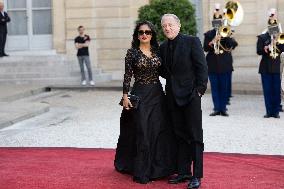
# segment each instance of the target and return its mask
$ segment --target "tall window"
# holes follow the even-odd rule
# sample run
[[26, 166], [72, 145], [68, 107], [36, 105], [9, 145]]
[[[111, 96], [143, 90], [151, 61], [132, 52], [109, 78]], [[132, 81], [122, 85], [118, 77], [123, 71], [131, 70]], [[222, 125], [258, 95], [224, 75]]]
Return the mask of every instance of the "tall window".
[[33, 21], [33, 33], [34, 35], [45, 34], [50, 34], [52, 33], [51, 16], [51, 0], [32, 0], [32, 11], [33, 17], [32, 15]]

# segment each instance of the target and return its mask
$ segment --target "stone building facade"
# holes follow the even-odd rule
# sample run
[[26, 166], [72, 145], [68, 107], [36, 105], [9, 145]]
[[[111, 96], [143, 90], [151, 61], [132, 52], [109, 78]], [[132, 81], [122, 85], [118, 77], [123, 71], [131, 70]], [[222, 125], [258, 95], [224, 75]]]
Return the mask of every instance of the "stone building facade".
[[[257, 73], [258, 73], [258, 65], [260, 57], [256, 55], [256, 49], [257, 35], [261, 34], [267, 27], [268, 13], [269, 8], [277, 8], [278, 18], [280, 22], [284, 23], [284, 1], [280, 0], [269, 0], [265, 1], [253, 0], [239, 0], [244, 10], [244, 19], [241, 25], [235, 28], [235, 37], [239, 44], [239, 46], [233, 51], [235, 72], [234, 75], [234, 80], [235, 84], [246, 85], [250, 87], [254, 87], [255, 85], [260, 83], [260, 78]], [[215, 3], [221, 3], [221, 6], [225, 4], [226, 0], [202, 0], [203, 18], [203, 30], [206, 31], [210, 29], [211, 25], [212, 12], [213, 12]]]
[[[92, 40], [90, 49], [91, 53], [91, 57], [94, 67], [102, 68], [104, 72], [111, 73], [113, 79], [121, 79], [123, 74], [124, 64], [124, 57], [127, 49], [130, 45], [134, 24], [137, 17], [139, 7], [148, 3], [150, 0], [3, 0], [7, 4], [6, 8], [12, 17], [12, 21], [16, 24], [8, 27], [17, 27], [17, 22], [14, 18], [22, 18], [21, 23], [27, 21], [27, 34], [21, 35], [10, 33], [8, 37], [8, 42], [7, 46], [8, 50], [25, 50], [25, 51], [42, 49], [47, 50], [54, 50], [59, 54], [65, 54], [71, 58], [75, 56], [74, 39], [77, 34], [76, 28], [80, 25], [85, 25], [87, 33], [91, 36]], [[241, 26], [235, 28], [236, 32], [235, 36], [240, 45], [234, 52], [234, 56], [236, 72], [236, 76], [239, 76], [239, 82], [245, 82], [252, 79], [258, 82], [256, 78], [258, 57], [256, 55], [256, 50], [255, 45], [257, 40], [256, 36], [266, 28], [267, 16], [267, 10], [272, 7], [277, 8], [280, 21], [284, 21], [284, 0], [270, 0], [266, 1], [252, 0], [240, 0], [245, 12], [244, 20]], [[196, 7], [197, 13], [198, 30], [200, 38], [203, 39], [203, 33], [211, 28], [211, 20], [215, 2], [225, 4], [226, 0], [191, 0]], [[43, 23], [47, 23], [50, 25], [49, 32], [37, 35], [33, 33]], [[18, 40], [27, 40], [28, 45], [19, 49]], [[26, 19], [18, 15], [22, 12], [26, 14]], [[19, 7], [19, 2], [27, 7]], [[17, 1], [17, 5], [12, 3], [13, 1]], [[45, 18], [40, 21], [36, 18]], [[245, 79], [241, 76], [245, 74]]]

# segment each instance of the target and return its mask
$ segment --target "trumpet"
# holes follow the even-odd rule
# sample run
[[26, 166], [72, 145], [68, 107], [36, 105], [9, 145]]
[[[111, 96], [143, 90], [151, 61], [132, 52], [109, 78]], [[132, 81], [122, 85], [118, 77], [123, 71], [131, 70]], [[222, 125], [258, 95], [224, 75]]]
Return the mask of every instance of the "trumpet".
[[220, 26], [219, 33], [221, 36], [222, 37], [230, 37], [232, 33], [231, 28], [228, 26], [222, 26], [221, 28]]
[[270, 34], [271, 38], [271, 42], [269, 46], [270, 55], [269, 53], [269, 55], [274, 59], [275, 59], [280, 55], [279, 53], [279, 49], [277, 48], [277, 44], [284, 44], [284, 33], [282, 33], [282, 30], [280, 22], [278, 25], [279, 32]]
[[[220, 36], [224, 38], [227, 37], [231, 37], [232, 33], [232, 27], [238, 26], [242, 23], [244, 15], [244, 12], [242, 7], [240, 3], [236, 1], [228, 1], [225, 6], [226, 10], [224, 13], [225, 14], [225, 18], [223, 22], [222, 26], [216, 27], [216, 33], [215, 38], [218, 36]], [[225, 51], [230, 51], [233, 49], [227, 49], [221, 45], [220, 40], [222, 39], [215, 41], [214, 42], [214, 50], [215, 54], [221, 54]]]
[[[219, 27], [216, 31], [216, 33], [215, 38], [219, 36], [222, 38], [223, 36], [223, 38], [228, 37], [230, 36], [232, 32], [231, 33], [231, 28], [228, 26], [223, 26]], [[225, 49], [221, 44], [220, 41], [221, 43], [221, 39], [220, 39], [214, 42], [214, 50], [215, 54], [223, 54]], [[220, 49], [221, 48], [223, 49]]]
[[273, 57], [271, 58], [276, 59], [279, 55], [279, 53], [277, 51], [276, 40], [275, 40], [273, 35], [271, 35], [271, 43], [269, 46], [270, 55], [269, 53], [270, 57]]

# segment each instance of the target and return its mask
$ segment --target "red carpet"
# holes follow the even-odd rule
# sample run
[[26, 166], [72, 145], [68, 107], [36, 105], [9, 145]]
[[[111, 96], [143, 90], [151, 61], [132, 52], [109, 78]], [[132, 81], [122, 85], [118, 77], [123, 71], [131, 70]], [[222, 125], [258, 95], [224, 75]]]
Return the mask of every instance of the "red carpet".
[[[186, 189], [186, 183], [175, 185], [168, 185], [166, 180], [156, 181], [146, 185], [137, 184], [132, 182], [131, 176], [119, 174], [114, 170], [113, 166], [114, 150], [88, 149], [58, 148], [0, 148], [0, 189], [130, 189], [134, 188], [141, 189]], [[278, 156], [245, 155], [231, 154], [206, 153], [204, 161], [205, 177], [202, 183], [202, 189], [284, 189], [284, 157]]]

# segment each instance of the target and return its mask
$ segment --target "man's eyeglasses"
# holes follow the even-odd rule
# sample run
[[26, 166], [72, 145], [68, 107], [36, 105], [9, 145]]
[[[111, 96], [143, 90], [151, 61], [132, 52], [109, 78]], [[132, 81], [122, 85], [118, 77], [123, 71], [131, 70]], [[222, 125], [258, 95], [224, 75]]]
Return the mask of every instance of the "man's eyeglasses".
[[140, 35], [146, 34], [147, 35], [152, 35], [152, 31], [151, 30], [147, 30], [143, 31], [144, 30], [139, 30], [138, 33]]

